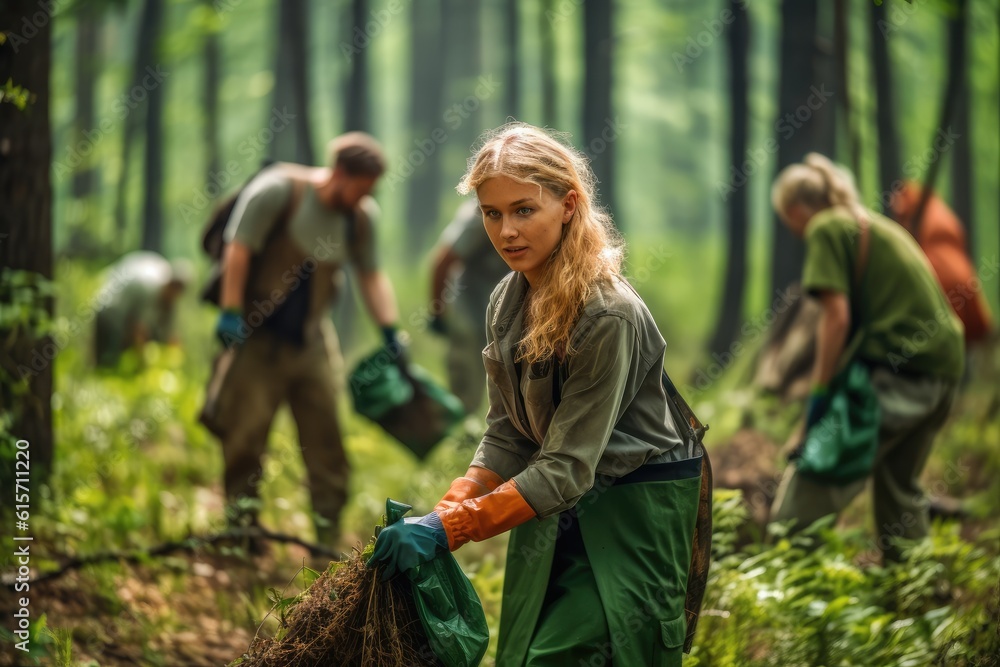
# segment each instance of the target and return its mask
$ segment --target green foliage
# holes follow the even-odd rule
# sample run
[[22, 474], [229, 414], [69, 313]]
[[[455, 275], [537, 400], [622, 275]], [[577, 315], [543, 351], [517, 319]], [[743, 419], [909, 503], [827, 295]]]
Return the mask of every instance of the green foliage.
[[[29, 102], [33, 97], [30, 91], [15, 83], [9, 78], [0, 88], [0, 104], [4, 103], [8, 103], [12, 104], [22, 111], [26, 109]], [[5, 41], [5, 34], [4, 39], [0, 39], [0, 45]]]
[[963, 539], [956, 524], [935, 524], [931, 539], [911, 546], [902, 562], [883, 567], [859, 565], [866, 544], [863, 530], [836, 530], [830, 520], [819, 522], [803, 533], [788, 537], [780, 526], [773, 529], [771, 546], [753, 545], [738, 549], [727, 536], [738, 530], [747, 517], [733, 492], [720, 492], [716, 496], [714, 560], [695, 649], [686, 665], [806, 666], [819, 665], [984, 665], [1000, 648], [995, 631], [997, 582], [1000, 575], [999, 530], [985, 531], [971, 542]]
[[[686, 661], [686, 666], [856, 665], [978, 665], [999, 648], [988, 622], [997, 615], [996, 583], [1000, 574], [1000, 534], [973, 523], [964, 536], [955, 523], [936, 524], [931, 541], [911, 547], [904, 563], [886, 568], [866, 566], [870, 538], [862, 525], [839, 530], [826, 522], [795, 538], [775, 531], [772, 547], [742, 543], [750, 521], [739, 492], [719, 490], [715, 497], [714, 561], [694, 652]], [[153, 346], [115, 371], [96, 373], [86, 364], [89, 334], [70, 339], [58, 357], [54, 406], [58, 446], [51, 488], [40, 489], [32, 525], [39, 549], [32, 563], [43, 572], [56, 564], [42, 555], [81, 555], [146, 546], [219, 530], [225, 525], [220, 490], [222, 467], [218, 444], [195, 423], [208, 367], [213, 311], [184, 302], [181, 321], [184, 350]], [[341, 421], [352, 466], [351, 496], [342, 521], [352, 543], [365, 544], [384, 511], [386, 497], [404, 499], [421, 514], [429, 510], [467, 465], [484, 426], [477, 416], [443, 442], [422, 465], [372, 424], [352, 414], [342, 400]], [[995, 489], [1000, 471], [995, 449], [1000, 423], [989, 411], [989, 386], [975, 383], [942, 437], [928, 466], [928, 485], [934, 492], [966, 495], [969, 489]], [[263, 524], [309, 538], [311, 529], [303, 466], [291, 419], [280, 413], [270, 439], [261, 504]], [[147, 647], [151, 637], [170, 635], [184, 620], [146, 618], [118, 596], [121, 565], [110, 564], [85, 568], [79, 584], [113, 617], [135, 615], [135, 620], [115, 640]], [[481, 597], [491, 633], [490, 657], [495, 655], [504, 571], [505, 537], [467, 545], [455, 553]], [[271, 591], [274, 581], [246, 583], [246, 591], [238, 596], [216, 595], [219, 619], [254, 631], [273, 605], [287, 612], [296, 597]], [[56, 331], [77, 317], [98, 287], [92, 268], [76, 262], [63, 262], [57, 287]], [[731, 388], [702, 398], [721, 424], [737, 421], [746, 410], [755, 424], [770, 426], [778, 436], [798, 411], [764, 401], [728, 405]], [[317, 572], [296, 566], [279, 579], [305, 591]], [[188, 577], [184, 559], [149, 562], [149, 568], [176, 569], [177, 587]], [[46, 646], [65, 655], [66, 626], [61, 624]], [[997, 516], [996, 494], [981, 499], [983, 516]], [[442, 349], [429, 339], [417, 342], [430, 362]], [[261, 633], [278, 633], [280, 612], [266, 621]], [[149, 649], [145, 665], [164, 660]]]

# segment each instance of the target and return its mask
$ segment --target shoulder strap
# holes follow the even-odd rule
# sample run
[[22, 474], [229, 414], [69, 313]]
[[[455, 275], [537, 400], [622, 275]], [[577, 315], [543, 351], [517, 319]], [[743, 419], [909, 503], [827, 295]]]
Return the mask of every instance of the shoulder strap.
[[867, 271], [870, 240], [870, 221], [867, 215], [862, 214], [857, 217], [857, 221], [859, 226], [859, 244], [858, 257], [854, 268], [853, 285], [856, 291], [860, 291], [865, 272]]
[[705, 433], [710, 427], [701, 423], [676, 387], [664, 369], [662, 373], [662, 380], [666, 393], [668, 402], [672, 405], [675, 411], [683, 418], [686, 431], [685, 435], [694, 443], [701, 444]]
[[306, 182], [294, 175], [288, 175], [292, 184], [292, 191], [289, 200], [284, 209], [276, 227], [283, 229], [287, 227], [295, 213], [302, 198]]

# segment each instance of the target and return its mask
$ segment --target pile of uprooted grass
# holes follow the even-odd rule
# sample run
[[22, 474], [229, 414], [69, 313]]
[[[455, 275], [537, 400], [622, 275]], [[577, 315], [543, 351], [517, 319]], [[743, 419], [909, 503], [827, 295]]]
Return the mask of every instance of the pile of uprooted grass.
[[367, 568], [365, 564], [371, 548], [363, 552], [356, 551], [345, 561], [333, 565], [291, 604], [283, 617], [278, 635], [275, 639], [255, 638], [245, 655], [231, 663], [229, 667], [317, 667], [330, 665], [353, 667], [440, 667], [441, 663], [430, 648], [414, 603], [409, 581], [403, 576], [387, 582], [380, 581], [376, 570]]

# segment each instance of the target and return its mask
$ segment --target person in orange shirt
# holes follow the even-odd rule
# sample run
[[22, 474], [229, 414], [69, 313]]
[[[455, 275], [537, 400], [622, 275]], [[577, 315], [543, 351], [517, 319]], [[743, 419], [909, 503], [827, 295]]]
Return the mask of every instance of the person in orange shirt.
[[[964, 325], [967, 346], [987, 339], [993, 330], [993, 322], [976, 273], [968, 254], [964, 229], [958, 218], [942, 199], [932, 193], [926, 205], [916, 237], [917, 242], [927, 257], [952, 307]], [[898, 192], [894, 192], [890, 204], [892, 217], [902, 226], [913, 234], [913, 219], [920, 202], [922, 187], [918, 184], [908, 180]]]

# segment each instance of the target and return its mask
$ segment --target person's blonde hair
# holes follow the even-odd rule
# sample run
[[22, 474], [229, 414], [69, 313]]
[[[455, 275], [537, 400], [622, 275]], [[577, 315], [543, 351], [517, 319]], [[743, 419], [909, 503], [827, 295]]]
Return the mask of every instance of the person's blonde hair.
[[548, 358], [554, 354], [560, 358], [574, 354], [571, 335], [582, 308], [598, 284], [620, 274], [624, 245], [609, 216], [596, 202], [595, 177], [585, 156], [540, 128], [521, 123], [509, 123], [482, 135], [480, 147], [469, 160], [467, 170], [457, 188], [460, 193], [469, 194], [490, 178], [503, 175], [520, 182], [534, 184], [560, 199], [572, 190], [577, 192], [576, 209], [570, 221], [562, 227], [561, 240], [549, 258], [541, 276], [532, 287], [526, 315], [526, 326], [517, 357], [532, 363]]
[[865, 209], [862, 204], [852, 176], [848, 171], [836, 165], [826, 157], [818, 153], [808, 153], [802, 163], [792, 164], [780, 172], [772, 186], [771, 199], [774, 210], [780, 213], [786, 212], [792, 205], [799, 204], [818, 212], [831, 207], [843, 207], [856, 217], [865, 216]]

